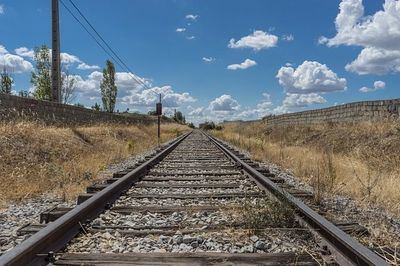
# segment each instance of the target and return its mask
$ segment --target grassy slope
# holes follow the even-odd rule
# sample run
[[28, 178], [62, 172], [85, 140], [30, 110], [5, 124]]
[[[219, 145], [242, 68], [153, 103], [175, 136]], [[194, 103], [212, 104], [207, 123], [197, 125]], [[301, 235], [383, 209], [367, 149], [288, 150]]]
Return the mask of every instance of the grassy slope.
[[[130, 155], [139, 153], [157, 145], [156, 134], [156, 126], [99, 125], [93, 126], [72, 128], [46, 127], [35, 123], [19, 122], [17, 123], [0, 123], [0, 206], [11, 200], [19, 200], [49, 192], [64, 198], [74, 198], [79, 193], [83, 191], [84, 187], [91, 183], [98, 178], [97, 173], [111, 163], [124, 159]], [[162, 125], [162, 142], [173, 138], [187, 130], [187, 127], [174, 124]]]
[[315, 188], [317, 193], [317, 199], [321, 197], [326, 193], [334, 193], [347, 195], [367, 204], [376, 204], [400, 217], [400, 124], [389, 122], [348, 124], [344, 125], [316, 125], [312, 126], [278, 127], [267, 129], [262, 122], [248, 124], [236, 123], [226, 124], [223, 130], [213, 132], [216, 136], [226, 140], [250, 152], [255, 159], [270, 161], [290, 170], [295, 175], [305, 180]]

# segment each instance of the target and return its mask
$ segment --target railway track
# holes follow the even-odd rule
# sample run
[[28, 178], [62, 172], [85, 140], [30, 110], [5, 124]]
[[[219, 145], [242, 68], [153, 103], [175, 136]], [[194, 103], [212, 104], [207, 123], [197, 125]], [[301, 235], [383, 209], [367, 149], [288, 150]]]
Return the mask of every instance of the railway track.
[[80, 195], [76, 208], [55, 208], [43, 214], [40, 221], [46, 223], [25, 228], [26, 233], [33, 235], [0, 258], [0, 265], [44, 265], [50, 263], [56, 265], [95, 265], [99, 264], [160, 265], [315, 265], [322, 263], [337, 263], [341, 265], [388, 265], [384, 260], [345, 233], [347, 226], [334, 225], [316, 213], [305, 204], [312, 195], [306, 192], [287, 187], [283, 182], [238, 152], [228, 148], [224, 144], [200, 131], [193, 131], [166, 145], [140, 163], [123, 172], [117, 173], [106, 182], [88, 187], [87, 193]]

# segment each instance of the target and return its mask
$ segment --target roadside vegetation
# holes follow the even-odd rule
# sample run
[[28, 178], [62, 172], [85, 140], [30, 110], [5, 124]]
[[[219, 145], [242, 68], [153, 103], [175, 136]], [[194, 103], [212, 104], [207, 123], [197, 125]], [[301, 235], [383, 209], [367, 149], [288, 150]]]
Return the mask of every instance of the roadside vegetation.
[[[0, 122], [0, 208], [10, 201], [21, 200], [49, 193], [64, 199], [73, 199], [80, 193], [84, 191], [85, 187], [102, 177], [97, 174], [111, 163], [118, 162], [132, 155], [138, 154], [157, 145], [157, 125], [137, 125], [133, 126], [112, 124], [100, 124], [92, 126], [86, 126], [71, 128], [46, 126], [39, 123], [29, 122], [16, 122], [10, 123]], [[161, 141], [164, 142], [178, 136], [188, 130], [187, 126], [175, 124], [163, 124], [161, 131]]]
[[315, 190], [317, 202], [327, 195], [338, 194], [350, 196], [363, 204], [380, 207], [400, 217], [400, 122], [381, 121], [372, 123], [368, 122], [349, 124], [330, 124], [306, 126], [283, 126], [267, 128], [263, 122], [241, 123], [225, 123], [222, 130], [214, 130], [213, 134], [249, 152], [254, 159], [261, 161], [269, 161], [274, 163], [310, 184]]

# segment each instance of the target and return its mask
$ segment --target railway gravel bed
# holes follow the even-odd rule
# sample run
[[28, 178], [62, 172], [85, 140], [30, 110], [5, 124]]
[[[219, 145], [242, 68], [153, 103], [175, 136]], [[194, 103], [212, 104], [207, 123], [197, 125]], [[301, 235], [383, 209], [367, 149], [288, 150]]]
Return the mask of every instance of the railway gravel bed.
[[[101, 264], [166, 265], [266, 265], [319, 265], [323, 263], [350, 261], [377, 262], [381, 265], [386, 265], [381, 258], [352, 239], [344, 232], [361, 232], [359, 227], [347, 224], [331, 224], [303, 204], [312, 204], [313, 192], [304, 189], [260, 164], [254, 162], [239, 153], [233, 153], [205, 134], [197, 130], [183, 136], [169, 145], [127, 162], [120, 168], [113, 168], [113, 177], [88, 187], [86, 193], [79, 196], [77, 207], [73, 208], [47, 210], [48, 224], [38, 226], [40, 231], [13, 252], [7, 253], [0, 261], [18, 261], [29, 262], [24, 255], [28, 254], [42, 265], [47, 262], [57, 265], [97, 265]], [[327, 246], [326, 238], [336, 238], [337, 246]], [[56, 248], [44, 246], [50, 240]]]
[[[238, 253], [284, 253], [291, 252], [297, 255], [307, 252], [318, 256], [319, 249], [308, 230], [300, 228], [278, 228], [259, 230], [248, 228], [246, 224], [234, 224], [232, 213], [244, 205], [257, 207], [263, 199], [267, 197], [253, 181], [243, 175], [237, 167], [201, 133], [193, 133], [146, 175], [114, 203], [112, 208], [99, 216], [85, 229], [86, 233], [72, 240], [70, 245], [63, 251], [67, 253], [112, 253], [119, 254], [135, 252], [140, 253], [196, 253], [201, 252]], [[152, 209], [138, 213], [137, 208]], [[129, 208], [135, 208], [130, 214]]]

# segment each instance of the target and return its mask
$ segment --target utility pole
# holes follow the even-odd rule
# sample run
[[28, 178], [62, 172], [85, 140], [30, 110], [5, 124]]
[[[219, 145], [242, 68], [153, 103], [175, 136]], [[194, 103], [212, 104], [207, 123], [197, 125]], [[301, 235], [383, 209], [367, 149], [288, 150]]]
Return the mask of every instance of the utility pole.
[[52, 71], [51, 75], [52, 81], [51, 88], [52, 86], [52, 95], [51, 99], [55, 102], [61, 102], [61, 79], [60, 66], [61, 62], [60, 57], [60, 41], [59, 18], [59, 0], [52, 0]]
[[159, 103], [156, 104], [156, 111], [158, 118], [158, 145], [160, 145], [161, 130], [160, 129], [161, 119], [162, 111], [161, 94], [159, 94]]

